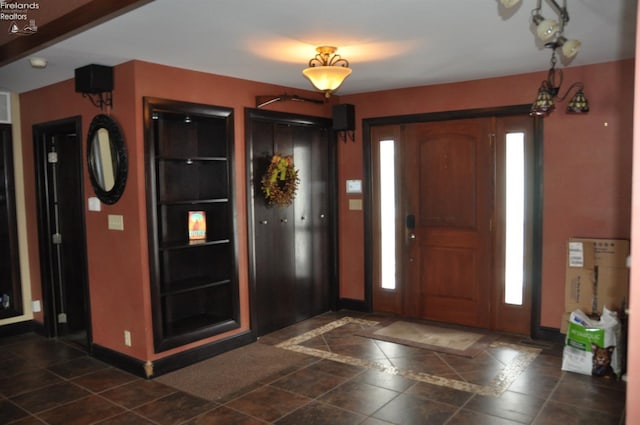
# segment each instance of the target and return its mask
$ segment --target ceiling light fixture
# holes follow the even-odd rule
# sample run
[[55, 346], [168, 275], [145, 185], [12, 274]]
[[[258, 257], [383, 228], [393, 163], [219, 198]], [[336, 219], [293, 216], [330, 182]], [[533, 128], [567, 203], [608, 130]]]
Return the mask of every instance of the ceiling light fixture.
[[308, 78], [315, 88], [325, 93], [325, 97], [330, 97], [333, 92], [338, 89], [345, 79], [350, 75], [352, 71], [347, 60], [336, 54], [337, 48], [332, 46], [321, 46], [316, 48], [317, 53], [313, 58], [309, 60], [308, 67], [302, 71], [303, 75]]
[[46, 58], [40, 57], [32, 57], [29, 59], [31, 67], [37, 69], [43, 69], [47, 67], [48, 62]]
[[[531, 107], [530, 116], [546, 116], [554, 110], [556, 102], [565, 100], [569, 94], [575, 90], [575, 93], [569, 102], [566, 111], [570, 113], [585, 113], [589, 111], [589, 104], [584, 92], [584, 86], [582, 82], [572, 83], [563, 95], [559, 96], [563, 78], [562, 69], [556, 69], [557, 55], [558, 49], [566, 59], [573, 58], [580, 50], [582, 43], [578, 40], [570, 40], [564, 37], [564, 29], [569, 20], [569, 16], [565, 0], [562, 3], [562, 7], [554, 0], [545, 0], [558, 15], [558, 20], [544, 18], [541, 13], [542, 5], [542, 0], [537, 0], [537, 6], [532, 11], [532, 21], [536, 28], [537, 36], [546, 43], [543, 46], [552, 50], [551, 61], [551, 67], [548, 72], [547, 78], [540, 85], [537, 96]], [[501, 4], [507, 8], [515, 6], [520, 0], [500, 0]]]

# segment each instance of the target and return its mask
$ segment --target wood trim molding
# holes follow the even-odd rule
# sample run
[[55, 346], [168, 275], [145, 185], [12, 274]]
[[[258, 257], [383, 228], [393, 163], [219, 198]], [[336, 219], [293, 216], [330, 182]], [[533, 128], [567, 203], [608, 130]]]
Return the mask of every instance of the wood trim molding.
[[53, 44], [134, 9], [152, 1], [150, 0], [121, 0], [116, 2], [111, 0], [93, 0], [57, 18], [38, 27], [38, 31], [31, 35], [18, 37], [0, 46], [0, 67], [31, 54], [35, 51], [43, 49]]
[[255, 336], [249, 331], [218, 341], [214, 342], [178, 353], [153, 361], [144, 361], [96, 344], [91, 344], [91, 355], [96, 358], [109, 364], [140, 377], [150, 379], [190, 365], [251, 343], [256, 341]]

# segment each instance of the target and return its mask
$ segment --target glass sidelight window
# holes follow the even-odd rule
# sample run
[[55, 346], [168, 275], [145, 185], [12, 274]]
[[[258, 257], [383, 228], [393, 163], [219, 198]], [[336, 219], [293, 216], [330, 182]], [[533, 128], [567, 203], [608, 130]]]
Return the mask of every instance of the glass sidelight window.
[[522, 305], [523, 301], [524, 275], [525, 200], [525, 134], [521, 132], [515, 132], [506, 134], [505, 159], [505, 206], [506, 210], [505, 235], [505, 265], [504, 269], [505, 285], [505, 304]]
[[380, 190], [380, 219], [381, 241], [380, 245], [381, 271], [381, 288], [394, 290], [396, 286], [396, 229], [395, 193], [394, 140], [383, 140], [379, 142], [380, 162], [379, 172]]

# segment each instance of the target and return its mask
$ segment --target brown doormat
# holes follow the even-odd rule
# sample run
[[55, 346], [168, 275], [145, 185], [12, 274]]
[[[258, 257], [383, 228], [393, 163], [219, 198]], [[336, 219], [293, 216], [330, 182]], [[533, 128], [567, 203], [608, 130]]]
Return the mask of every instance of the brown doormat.
[[231, 398], [237, 393], [241, 393], [267, 382], [274, 380], [303, 366], [318, 359], [305, 355], [256, 342], [202, 361], [156, 378], [154, 380], [177, 389], [211, 401], [219, 401]]
[[397, 321], [383, 327], [373, 327], [357, 333], [356, 335], [399, 344], [467, 357], [474, 357], [488, 347], [490, 343], [497, 339], [500, 335], [485, 333], [481, 331], [474, 332], [461, 330], [456, 328], [403, 321]]

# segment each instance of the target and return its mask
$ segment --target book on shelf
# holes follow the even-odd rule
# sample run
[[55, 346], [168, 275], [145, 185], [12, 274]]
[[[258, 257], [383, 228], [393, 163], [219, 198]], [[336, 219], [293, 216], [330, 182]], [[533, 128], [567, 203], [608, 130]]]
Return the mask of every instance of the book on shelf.
[[206, 215], [205, 211], [188, 211], [188, 234], [190, 243], [195, 243], [204, 242], [206, 239]]

